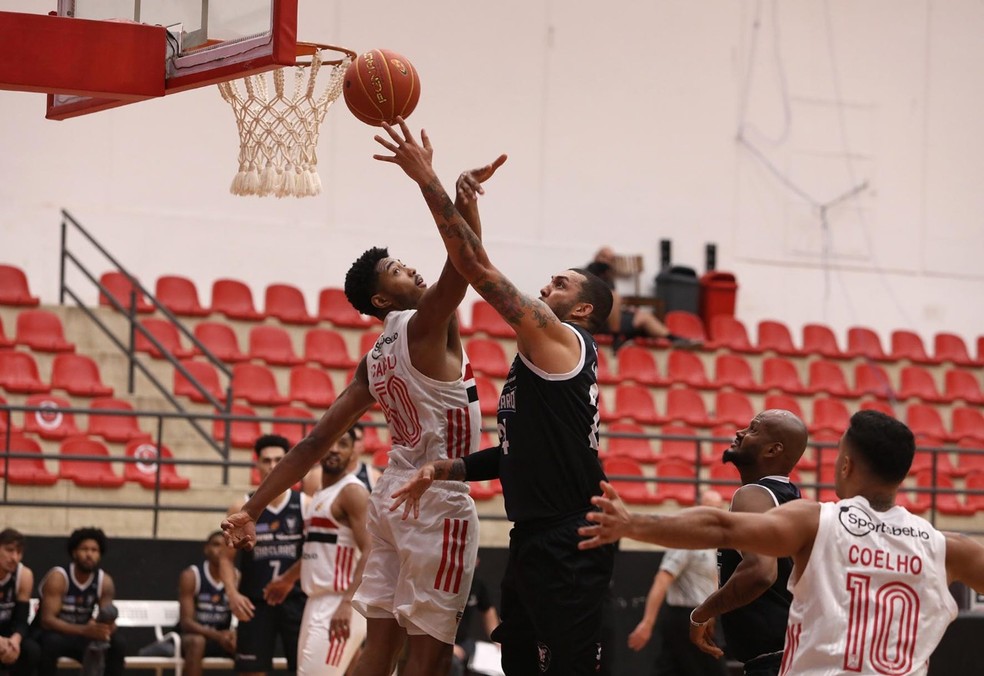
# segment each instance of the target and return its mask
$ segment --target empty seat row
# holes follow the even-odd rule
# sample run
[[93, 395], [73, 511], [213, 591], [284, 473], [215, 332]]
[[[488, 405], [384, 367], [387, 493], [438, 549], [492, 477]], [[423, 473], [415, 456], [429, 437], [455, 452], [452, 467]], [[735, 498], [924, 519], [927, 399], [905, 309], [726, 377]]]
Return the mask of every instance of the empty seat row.
[[56, 355], [52, 363], [51, 383], [45, 383], [41, 380], [36, 361], [30, 353], [15, 351], [0, 351], [0, 387], [10, 392], [28, 394], [49, 392], [53, 389], [65, 391], [74, 396], [90, 397], [95, 396], [109, 396], [113, 394], [113, 388], [103, 384], [96, 362], [88, 356], [71, 353], [63, 353]]
[[74, 352], [76, 348], [74, 344], [65, 339], [64, 332], [61, 321], [58, 315], [46, 310], [23, 310], [17, 315], [16, 324], [16, 331], [12, 339], [8, 338], [5, 333], [2, 321], [0, 321], [0, 348], [8, 348], [21, 345], [35, 351], [44, 352]]

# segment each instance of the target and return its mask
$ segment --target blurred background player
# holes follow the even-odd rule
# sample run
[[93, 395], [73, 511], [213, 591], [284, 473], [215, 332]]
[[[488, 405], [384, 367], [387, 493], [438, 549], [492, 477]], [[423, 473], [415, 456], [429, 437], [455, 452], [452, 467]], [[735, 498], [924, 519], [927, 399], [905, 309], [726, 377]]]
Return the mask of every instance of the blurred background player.
[[221, 530], [209, 535], [204, 547], [205, 560], [190, 566], [179, 575], [179, 594], [181, 642], [182, 655], [184, 659], [184, 673], [188, 676], [201, 676], [203, 657], [234, 657], [236, 650], [236, 632], [230, 628], [232, 615], [224, 584], [221, 580], [220, 563], [226, 547]]
[[8, 672], [13, 676], [30, 676], [35, 673], [40, 656], [39, 646], [29, 637], [28, 625], [29, 605], [34, 582], [33, 571], [22, 563], [25, 544], [25, 537], [15, 529], [7, 528], [0, 532], [0, 672]]

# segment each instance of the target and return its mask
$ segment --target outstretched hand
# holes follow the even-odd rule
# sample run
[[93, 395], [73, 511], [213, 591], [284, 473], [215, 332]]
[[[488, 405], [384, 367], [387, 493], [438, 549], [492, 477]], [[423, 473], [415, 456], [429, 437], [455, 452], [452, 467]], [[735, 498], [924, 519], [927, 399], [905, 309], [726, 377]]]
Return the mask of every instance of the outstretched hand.
[[244, 511], [240, 511], [229, 515], [221, 522], [221, 527], [227, 545], [239, 549], [250, 551], [256, 543], [255, 522], [251, 516]]
[[389, 136], [392, 142], [379, 135], [374, 136], [374, 140], [391, 152], [392, 156], [388, 155], [374, 154], [373, 158], [377, 160], [396, 164], [401, 167], [408, 176], [419, 184], [424, 185], [430, 182], [435, 176], [432, 164], [433, 150], [428, 136], [425, 130], [421, 130], [421, 140], [419, 144], [411, 133], [402, 117], [396, 117], [397, 128], [384, 122], [382, 126]]
[[502, 154], [491, 163], [478, 168], [462, 172], [457, 181], [456, 186], [457, 196], [461, 199], [462, 203], [467, 204], [472, 200], [476, 199], [476, 195], [480, 195], [484, 194], [484, 190], [481, 184], [490, 179], [498, 168], [507, 161], [507, 154]]
[[600, 485], [604, 495], [592, 497], [591, 502], [602, 511], [588, 512], [586, 516], [587, 520], [594, 522], [598, 525], [583, 526], [578, 529], [578, 534], [585, 538], [577, 546], [582, 550], [595, 548], [615, 542], [625, 535], [629, 530], [631, 522], [631, 516], [615, 490], [607, 481], [601, 481]]
[[415, 519], [419, 518], [420, 504], [420, 498], [434, 481], [435, 469], [433, 463], [427, 463], [422, 467], [402, 486], [390, 496], [395, 500], [389, 511], [396, 511], [402, 504], [404, 508], [402, 519], [406, 520], [412, 510]]

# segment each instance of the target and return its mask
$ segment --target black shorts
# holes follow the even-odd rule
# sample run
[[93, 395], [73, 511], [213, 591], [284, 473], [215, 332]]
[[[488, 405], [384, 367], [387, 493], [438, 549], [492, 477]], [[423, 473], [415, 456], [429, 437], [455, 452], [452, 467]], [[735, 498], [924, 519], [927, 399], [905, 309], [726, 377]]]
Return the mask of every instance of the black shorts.
[[239, 622], [237, 629], [237, 652], [235, 658], [235, 671], [240, 672], [263, 672], [271, 670], [277, 635], [281, 640], [284, 654], [287, 660], [288, 671], [296, 671], [298, 637], [306, 599], [303, 594], [291, 593], [281, 605], [271, 606], [261, 600], [251, 599], [255, 607], [254, 618], [247, 622]]
[[223, 658], [234, 657], [218, 642], [211, 639], [207, 639], [205, 644], [204, 657], [210, 657]]
[[493, 639], [501, 643], [503, 671], [509, 676], [552, 674], [563, 676], [596, 674], [600, 661], [603, 607], [612, 574], [615, 551], [614, 545], [583, 551], [579, 550], [577, 528], [588, 523], [581, 515], [544, 528], [515, 527], [510, 534], [510, 553], [501, 588], [502, 623], [493, 634]]

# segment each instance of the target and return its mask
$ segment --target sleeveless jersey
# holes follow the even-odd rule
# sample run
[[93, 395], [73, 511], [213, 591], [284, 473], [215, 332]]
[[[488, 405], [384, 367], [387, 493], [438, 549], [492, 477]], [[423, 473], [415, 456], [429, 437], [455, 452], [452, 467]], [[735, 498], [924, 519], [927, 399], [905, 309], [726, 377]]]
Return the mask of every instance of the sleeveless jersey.
[[209, 572], [208, 561], [188, 567], [194, 571], [196, 580], [194, 601], [195, 605], [195, 619], [199, 624], [219, 630], [229, 629], [231, 625], [231, 612], [228, 599], [222, 582], [213, 578]]
[[360, 554], [351, 528], [337, 523], [332, 515], [332, 505], [342, 490], [352, 484], [363, 485], [354, 474], [347, 474], [332, 485], [319, 491], [312, 496], [313, 507], [305, 524], [305, 538], [300, 580], [303, 591], [310, 596], [332, 593], [340, 594], [348, 590]]
[[98, 569], [90, 575], [89, 580], [83, 585], [77, 584], [75, 576], [75, 564], [70, 564], [67, 572], [64, 567], [55, 567], [50, 570], [40, 584], [39, 589], [43, 588], [49, 575], [58, 574], [67, 578], [68, 586], [63, 596], [61, 609], [57, 617], [66, 622], [74, 624], [87, 624], [91, 618], [100, 600], [104, 574], [102, 570]]
[[[777, 563], [777, 579], [770, 588], [748, 605], [720, 615], [720, 621], [726, 640], [726, 651], [729, 656], [742, 662], [746, 662], [760, 656], [783, 651], [786, 624], [792, 595], [786, 587], [793, 565], [792, 558], [778, 558]], [[769, 490], [777, 506], [801, 497], [799, 489], [784, 476], [767, 476], [754, 483]], [[721, 548], [718, 552], [718, 565], [721, 587], [728, 581], [743, 558], [737, 550]]]
[[[240, 562], [241, 578], [239, 590], [251, 600], [263, 599], [263, 588], [275, 577], [283, 573], [300, 558], [303, 535], [302, 493], [291, 490], [285, 503], [275, 510], [272, 506], [266, 506], [256, 523], [256, 544], [252, 551], [244, 552]], [[299, 592], [299, 586], [295, 585], [294, 589], [291, 593]]]
[[6, 578], [0, 581], [0, 636], [9, 636], [13, 614], [17, 599], [17, 589], [19, 580], [23, 567], [23, 563], [18, 563], [16, 569], [12, 572], [8, 574]]
[[808, 566], [789, 582], [795, 599], [790, 610], [782, 674], [927, 674], [929, 658], [958, 610], [947, 588], [945, 537], [925, 520], [897, 506], [883, 512], [873, 510], [866, 499], [859, 496], [834, 503], [821, 503], [818, 531]]
[[591, 510], [590, 497], [599, 494], [599, 481], [605, 478], [598, 457], [599, 423], [597, 371], [597, 347], [590, 333], [583, 328], [565, 323], [565, 327], [576, 334], [581, 345], [581, 359], [569, 373], [548, 375], [519, 353], [514, 359], [500, 395], [497, 422], [501, 447], [500, 474], [507, 516], [514, 524], [570, 516]]
[[466, 354], [462, 350], [462, 372], [460, 378], [452, 382], [444, 382], [424, 376], [411, 364], [407, 334], [408, 323], [416, 310], [389, 312], [385, 319], [382, 333], [367, 356], [368, 375], [371, 392], [382, 408], [388, 423], [393, 447], [389, 454], [389, 466], [397, 469], [414, 470], [431, 461], [463, 457], [478, 450], [481, 418], [477, 390]]

